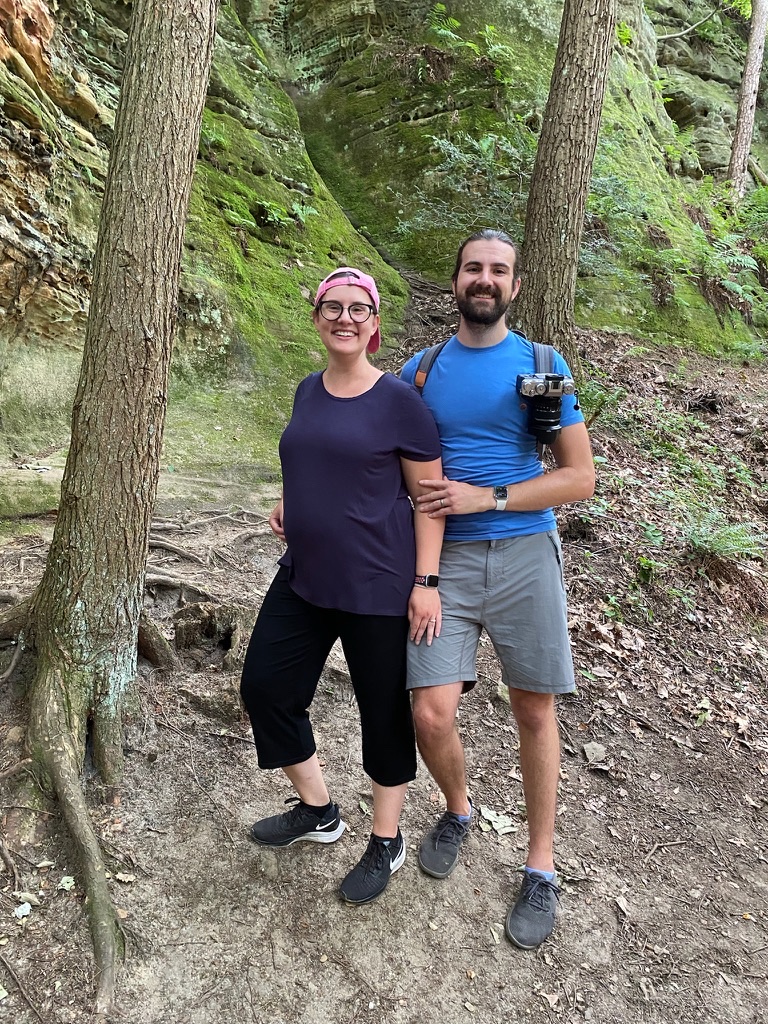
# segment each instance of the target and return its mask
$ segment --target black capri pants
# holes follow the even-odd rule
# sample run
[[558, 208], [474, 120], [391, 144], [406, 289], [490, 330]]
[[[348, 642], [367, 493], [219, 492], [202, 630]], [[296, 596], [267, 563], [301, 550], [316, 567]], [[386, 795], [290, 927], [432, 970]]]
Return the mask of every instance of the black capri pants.
[[297, 596], [288, 583], [289, 569], [281, 567], [267, 592], [250, 641], [244, 665], [240, 691], [252, 725], [259, 765], [263, 769], [280, 768], [303, 762], [317, 751], [308, 711], [314, 696], [323, 667], [336, 638], [341, 640], [361, 720], [363, 768], [373, 781], [383, 786], [397, 786], [416, 778], [416, 751], [409, 696], [406, 689], [406, 651], [408, 624], [407, 616], [362, 615], [316, 606]]

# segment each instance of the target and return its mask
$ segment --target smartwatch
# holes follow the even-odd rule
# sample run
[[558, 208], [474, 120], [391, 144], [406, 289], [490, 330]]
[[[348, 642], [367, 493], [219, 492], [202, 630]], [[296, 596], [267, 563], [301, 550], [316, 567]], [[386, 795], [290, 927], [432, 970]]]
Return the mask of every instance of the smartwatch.
[[416, 575], [414, 578], [414, 584], [426, 587], [437, 588], [439, 583], [439, 578], [437, 574], [427, 574], [425, 575]]
[[505, 511], [508, 495], [508, 490], [507, 486], [494, 486], [493, 491], [493, 497], [496, 503], [496, 511]]

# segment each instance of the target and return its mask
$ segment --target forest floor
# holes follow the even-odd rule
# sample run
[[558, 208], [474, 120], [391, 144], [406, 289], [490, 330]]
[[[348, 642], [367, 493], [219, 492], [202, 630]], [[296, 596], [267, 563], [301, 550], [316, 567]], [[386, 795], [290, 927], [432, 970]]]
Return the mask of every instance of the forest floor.
[[[603, 406], [591, 429], [600, 476], [594, 500], [560, 511], [579, 692], [559, 702], [564, 747], [555, 855], [563, 891], [556, 933], [535, 953], [517, 951], [504, 939], [503, 920], [517, 889], [526, 838], [515, 730], [490, 644], [483, 642], [480, 682], [461, 704], [460, 724], [477, 818], [456, 871], [444, 882], [423, 876], [414, 849], [441, 809], [439, 794], [422, 764], [402, 816], [409, 856], [379, 901], [356, 909], [340, 902], [337, 885], [362, 852], [370, 829], [371, 792], [360, 765], [359, 728], [342, 660], [332, 659], [312, 708], [319, 751], [349, 830], [334, 846], [302, 844], [274, 852], [248, 842], [250, 823], [279, 810], [291, 791], [279, 773], [259, 773], [227, 638], [186, 638], [181, 671], [165, 676], [141, 663], [136, 706], [126, 728], [124, 783], [119, 793], [103, 791], [89, 769], [84, 777], [94, 826], [102, 842], [128, 944], [112, 1020], [125, 1024], [321, 1024], [446, 1024], [518, 1021], [761, 1024], [768, 1022], [768, 666], [766, 561], [745, 556], [745, 534], [726, 533], [717, 512], [767, 528], [768, 396], [762, 366], [728, 364], [667, 349], [648, 350], [624, 335], [583, 335], [587, 374], [600, 385]], [[17, 811], [7, 779], [0, 794], [7, 845], [21, 876], [16, 889], [7, 869], [0, 876], [0, 1021], [83, 1024], [91, 1018], [93, 964], [79, 875], [55, 804], [47, 808], [34, 835], [13, 832]], [[153, 547], [146, 607], [171, 638], [175, 614], [201, 600], [241, 605], [251, 622], [282, 550], [265, 523], [278, 488], [272, 483], [242, 506], [213, 509], [160, 503], [154, 535], [180, 549]], [[37, 529], [0, 546], [0, 588], [29, 594], [41, 572], [51, 525], [41, 520]], [[0, 689], [0, 774], [24, 757], [24, 662]], [[391, 361], [446, 334], [451, 306], [445, 294], [417, 287], [412, 335]], [[0, 649], [0, 676], [12, 657]]]

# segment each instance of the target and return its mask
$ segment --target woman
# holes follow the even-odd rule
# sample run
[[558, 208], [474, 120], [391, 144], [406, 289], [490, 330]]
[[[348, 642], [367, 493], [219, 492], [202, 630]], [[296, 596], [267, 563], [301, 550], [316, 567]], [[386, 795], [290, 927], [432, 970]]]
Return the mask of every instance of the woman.
[[406, 856], [399, 819], [408, 783], [416, 776], [414, 732], [405, 684], [406, 640], [431, 642], [440, 630], [440, 599], [436, 588], [443, 520], [413, 515], [412, 502], [421, 491], [418, 479], [441, 477], [440, 444], [434, 421], [414, 388], [374, 367], [366, 357], [380, 346], [379, 296], [373, 277], [346, 266], [327, 276], [318, 289], [312, 319], [327, 353], [327, 367], [303, 380], [296, 391], [292, 416], [280, 442], [284, 494], [270, 517], [271, 530], [288, 545], [261, 609], [245, 660], [241, 691], [252, 724], [260, 768], [282, 768], [298, 793], [291, 810], [256, 822], [250, 836], [260, 844], [281, 847], [303, 840], [330, 844], [346, 829], [323, 779], [308, 713], [324, 663], [336, 638], [341, 640], [360, 714], [364, 768], [373, 783], [373, 831], [363, 857], [341, 883], [341, 895], [349, 903], [365, 903], [379, 896]]

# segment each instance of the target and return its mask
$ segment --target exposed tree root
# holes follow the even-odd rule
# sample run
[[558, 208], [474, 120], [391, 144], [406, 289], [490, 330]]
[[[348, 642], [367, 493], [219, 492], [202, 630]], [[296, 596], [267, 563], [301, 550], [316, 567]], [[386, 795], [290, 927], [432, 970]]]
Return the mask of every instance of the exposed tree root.
[[151, 550], [157, 549], [167, 551], [180, 557], [197, 563], [202, 565], [206, 564], [204, 559], [194, 553], [187, 550], [179, 546], [154, 536], [150, 536], [149, 545]]
[[30, 607], [30, 600], [28, 599], [13, 606], [0, 616], [0, 640], [14, 640], [24, 631], [28, 623]]
[[142, 613], [140, 617], [138, 639], [138, 652], [155, 667], [165, 671], [170, 671], [178, 668], [179, 662], [173, 648], [147, 614]]
[[8, 871], [12, 878], [14, 891], [20, 889], [20, 876], [16, 865], [8, 849], [3, 836], [0, 832], [0, 858]]
[[23, 642], [19, 639], [10, 664], [8, 668], [4, 673], [0, 674], [0, 685], [8, 681], [12, 675], [20, 658], [22, 652], [24, 648]]
[[80, 779], [82, 760], [82, 743], [68, 720], [67, 683], [59, 672], [50, 669], [35, 680], [35, 689], [46, 696], [45, 701], [31, 699], [30, 741], [35, 744], [37, 754], [52, 783], [54, 791], [77, 852], [86, 895], [86, 907], [91, 933], [97, 970], [95, 1013], [106, 1013], [112, 1005], [116, 978], [116, 964], [124, 952], [124, 944], [115, 909], [108, 889], [105, 867], [98, 839], [92, 827]]

